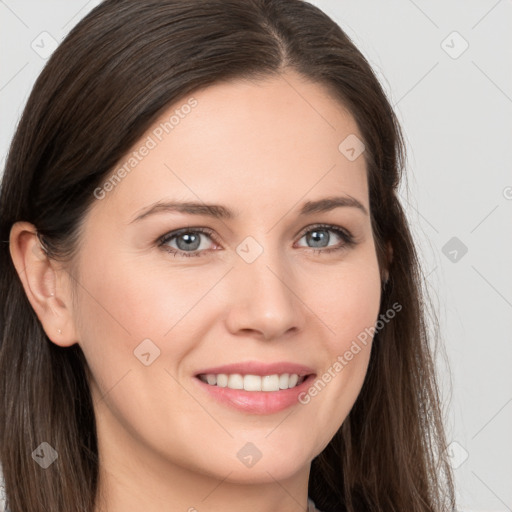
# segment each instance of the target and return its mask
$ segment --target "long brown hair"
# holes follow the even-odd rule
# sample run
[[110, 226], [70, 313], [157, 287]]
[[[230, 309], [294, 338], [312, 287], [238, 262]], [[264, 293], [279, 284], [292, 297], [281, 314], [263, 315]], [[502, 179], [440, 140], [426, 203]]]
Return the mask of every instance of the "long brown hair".
[[[375, 334], [367, 375], [361, 391], [348, 417], [325, 449], [312, 462], [308, 493], [322, 512], [357, 511], [438, 512], [455, 510], [453, 482], [447, 455], [441, 403], [426, 316], [427, 301], [422, 274], [406, 217], [397, 196], [405, 164], [404, 142], [396, 116], [368, 62], [339, 26], [318, 8], [301, 0], [105, 0], [74, 28], [51, 57], [34, 86], [10, 148], [0, 192], [0, 240], [7, 241], [13, 223], [22, 219], [35, 225], [50, 257], [71, 263], [79, 248], [80, 223], [95, 200], [94, 190], [166, 107], [202, 87], [236, 78], [264, 79], [291, 67], [309, 79], [326, 87], [353, 115], [365, 142], [371, 216], [380, 267], [389, 269], [389, 281], [382, 291], [381, 314], [397, 303], [402, 306], [400, 313]], [[29, 302], [9, 254], [8, 243], [0, 243], [0, 460], [3, 466], [8, 505], [11, 512], [93, 512], [98, 482], [98, 459], [94, 412], [88, 384], [88, 368], [79, 344], [64, 349], [50, 342]], [[58, 459], [45, 471], [35, 464], [30, 454], [44, 440], [58, 451]], [[386, 242], [392, 246], [393, 258], [390, 264], [385, 249]]]

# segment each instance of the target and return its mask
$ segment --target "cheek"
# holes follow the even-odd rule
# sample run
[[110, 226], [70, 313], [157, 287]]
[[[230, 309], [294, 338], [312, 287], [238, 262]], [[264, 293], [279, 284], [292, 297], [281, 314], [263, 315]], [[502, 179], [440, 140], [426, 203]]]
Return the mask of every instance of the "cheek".
[[157, 272], [132, 260], [120, 258], [116, 260], [111, 256], [116, 252], [104, 250], [105, 257], [95, 259], [106, 262], [101, 265], [85, 265], [81, 272], [82, 289], [80, 309], [79, 313], [82, 318], [81, 324], [86, 326], [91, 338], [95, 335], [108, 336], [113, 344], [122, 339], [129, 345], [147, 338], [161, 339], [186, 313], [199, 291], [193, 289], [190, 294], [180, 284], [179, 276]]
[[112, 386], [130, 369], [137, 370], [145, 367], [138, 356], [149, 351], [151, 360], [158, 366], [174, 368], [194, 346], [194, 341], [200, 339], [200, 330], [204, 323], [204, 304], [209, 303], [205, 296], [221, 275], [209, 275], [199, 281], [191, 269], [170, 270], [158, 265], [142, 265], [130, 258], [116, 260], [111, 256], [117, 253], [113, 247], [97, 247], [88, 255], [84, 253], [83, 261], [105, 261], [103, 265], [91, 264], [82, 264], [80, 280], [80, 300], [77, 323], [81, 327], [79, 334], [80, 343], [97, 382], [104, 391]]
[[315, 281], [315, 286], [310, 288], [306, 295], [310, 298], [308, 305], [327, 328], [328, 350], [333, 356], [344, 352], [359, 335], [375, 325], [380, 308], [381, 292], [380, 273], [375, 255], [369, 251], [368, 258], [354, 258], [354, 261], [340, 266], [334, 273], [331, 269]]
[[[146, 339], [154, 340], [157, 347], [161, 344], [162, 331], [169, 329], [170, 325], [159, 325], [157, 319], [160, 302], [154, 300], [154, 287], [146, 275], [135, 266], [128, 267], [125, 263], [112, 257], [116, 252], [114, 248], [97, 244], [94, 251], [84, 252], [80, 271], [79, 306], [75, 319], [79, 327], [79, 342], [102, 394], [112, 388], [128, 372], [144, 367], [133, 351]], [[92, 264], [87, 262], [101, 262]]]
[[346, 286], [338, 295], [337, 299], [331, 307], [332, 328], [335, 333], [333, 337], [333, 341], [336, 346], [338, 351], [348, 349], [353, 340], [360, 338], [363, 333], [367, 332], [369, 328], [374, 326], [378, 316], [380, 304], [380, 282], [377, 274], [373, 277], [367, 274], [359, 276], [360, 278], [353, 274], [352, 278], [358, 281], [352, 286]]
[[[330, 375], [342, 375], [342, 378], [333, 378], [337, 383], [332, 388], [344, 389], [345, 397], [350, 396], [349, 402], [356, 399], [365, 377], [370, 355], [375, 324], [377, 320], [380, 306], [380, 283], [378, 270], [365, 269], [358, 273], [354, 271], [351, 275], [351, 286], [346, 286], [343, 292], [339, 294], [337, 301], [333, 301], [338, 307], [332, 306], [332, 328], [335, 333], [329, 339], [329, 345], [327, 349], [329, 353], [329, 369]], [[343, 415], [349, 412], [344, 410]]]
[[325, 428], [323, 435], [318, 438], [318, 450], [322, 450], [327, 441], [334, 435], [349, 413], [359, 394], [365, 378], [371, 353], [373, 332], [379, 314], [381, 294], [380, 275], [375, 255], [370, 250], [367, 258], [354, 259], [353, 263], [340, 266], [339, 271], [316, 281], [315, 293], [309, 294], [312, 300], [311, 307], [325, 326], [323, 370], [317, 377], [302, 400], [306, 407], [314, 407], [314, 414], [309, 415], [308, 420], [323, 424]]

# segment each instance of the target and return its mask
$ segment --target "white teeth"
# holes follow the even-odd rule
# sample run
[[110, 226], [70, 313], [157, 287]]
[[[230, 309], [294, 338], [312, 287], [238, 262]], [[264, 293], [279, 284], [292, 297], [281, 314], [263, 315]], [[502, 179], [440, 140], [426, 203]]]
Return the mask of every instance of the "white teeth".
[[264, 391], [277, 391], [279, 388], [279, 376], [277, 375], [271, 375], [269, 376], [264, 376], [261, 380], [261, 390]]
[[228, 376], [225, 374], [220, 374], [216, 376], [216, 385], [220, 387], [227, 387], [228, 383]]
[[258, 376], [252, 375], [246, 375], [243, 377], [244, 389], [244, 390], [249, 391], [261, 391], [262, 387], [262, 378]]
[[297, 384], [298, 380], [298, 376], [297, 374], [293, 374], [289, 376], [289, 382], [288, 387], [291, 388], [295, 387]]
[[198, 376], [202, 381], [210, 385], [221, 387], [226, 387], [233, 389], [251, 391], [277, 391], [292, 388], [303, 382], [307, 376], [300, 377], [296, 374], [267, 375], [263, 377], [249, 374], [244, 376], [240, 374], [208, 374]]
[[230, 374], [228, 378], [228, 382], [227, 387], [231, 389], [243, 389], [244, 387], [244, 380], [242, 375], [238, 374]]

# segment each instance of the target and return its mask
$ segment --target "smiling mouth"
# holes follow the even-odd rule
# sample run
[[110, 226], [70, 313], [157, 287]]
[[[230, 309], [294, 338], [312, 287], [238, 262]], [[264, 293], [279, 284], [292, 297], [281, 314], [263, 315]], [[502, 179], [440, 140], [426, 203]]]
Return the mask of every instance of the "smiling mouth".
[[293, 388], [299, 386], [310, 375], [287, 374], [289, 373], [267, 375], [263, 376], [248, 374], [244, 375], [240, 374], [222, 374], [199, 374], [197, 377], [203, 382], [211, 386], [231, 389], [236, 390], [274, 392]]

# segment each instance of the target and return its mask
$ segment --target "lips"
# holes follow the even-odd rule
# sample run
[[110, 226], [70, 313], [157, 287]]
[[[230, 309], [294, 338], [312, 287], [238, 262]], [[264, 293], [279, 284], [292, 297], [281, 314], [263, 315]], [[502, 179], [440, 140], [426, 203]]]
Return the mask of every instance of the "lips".
[[259, 414], [272, 414], [298, 404], [298, 395], [303, 392], [311, 383], [316, 375], [313, 369], [304, 365], [288, 362], [264, 363], [251, 361], [243, 363], [238, 363], [201, 369], [195, 376], [195, 380], [202, 391], [219, 403], [246, 413]]

